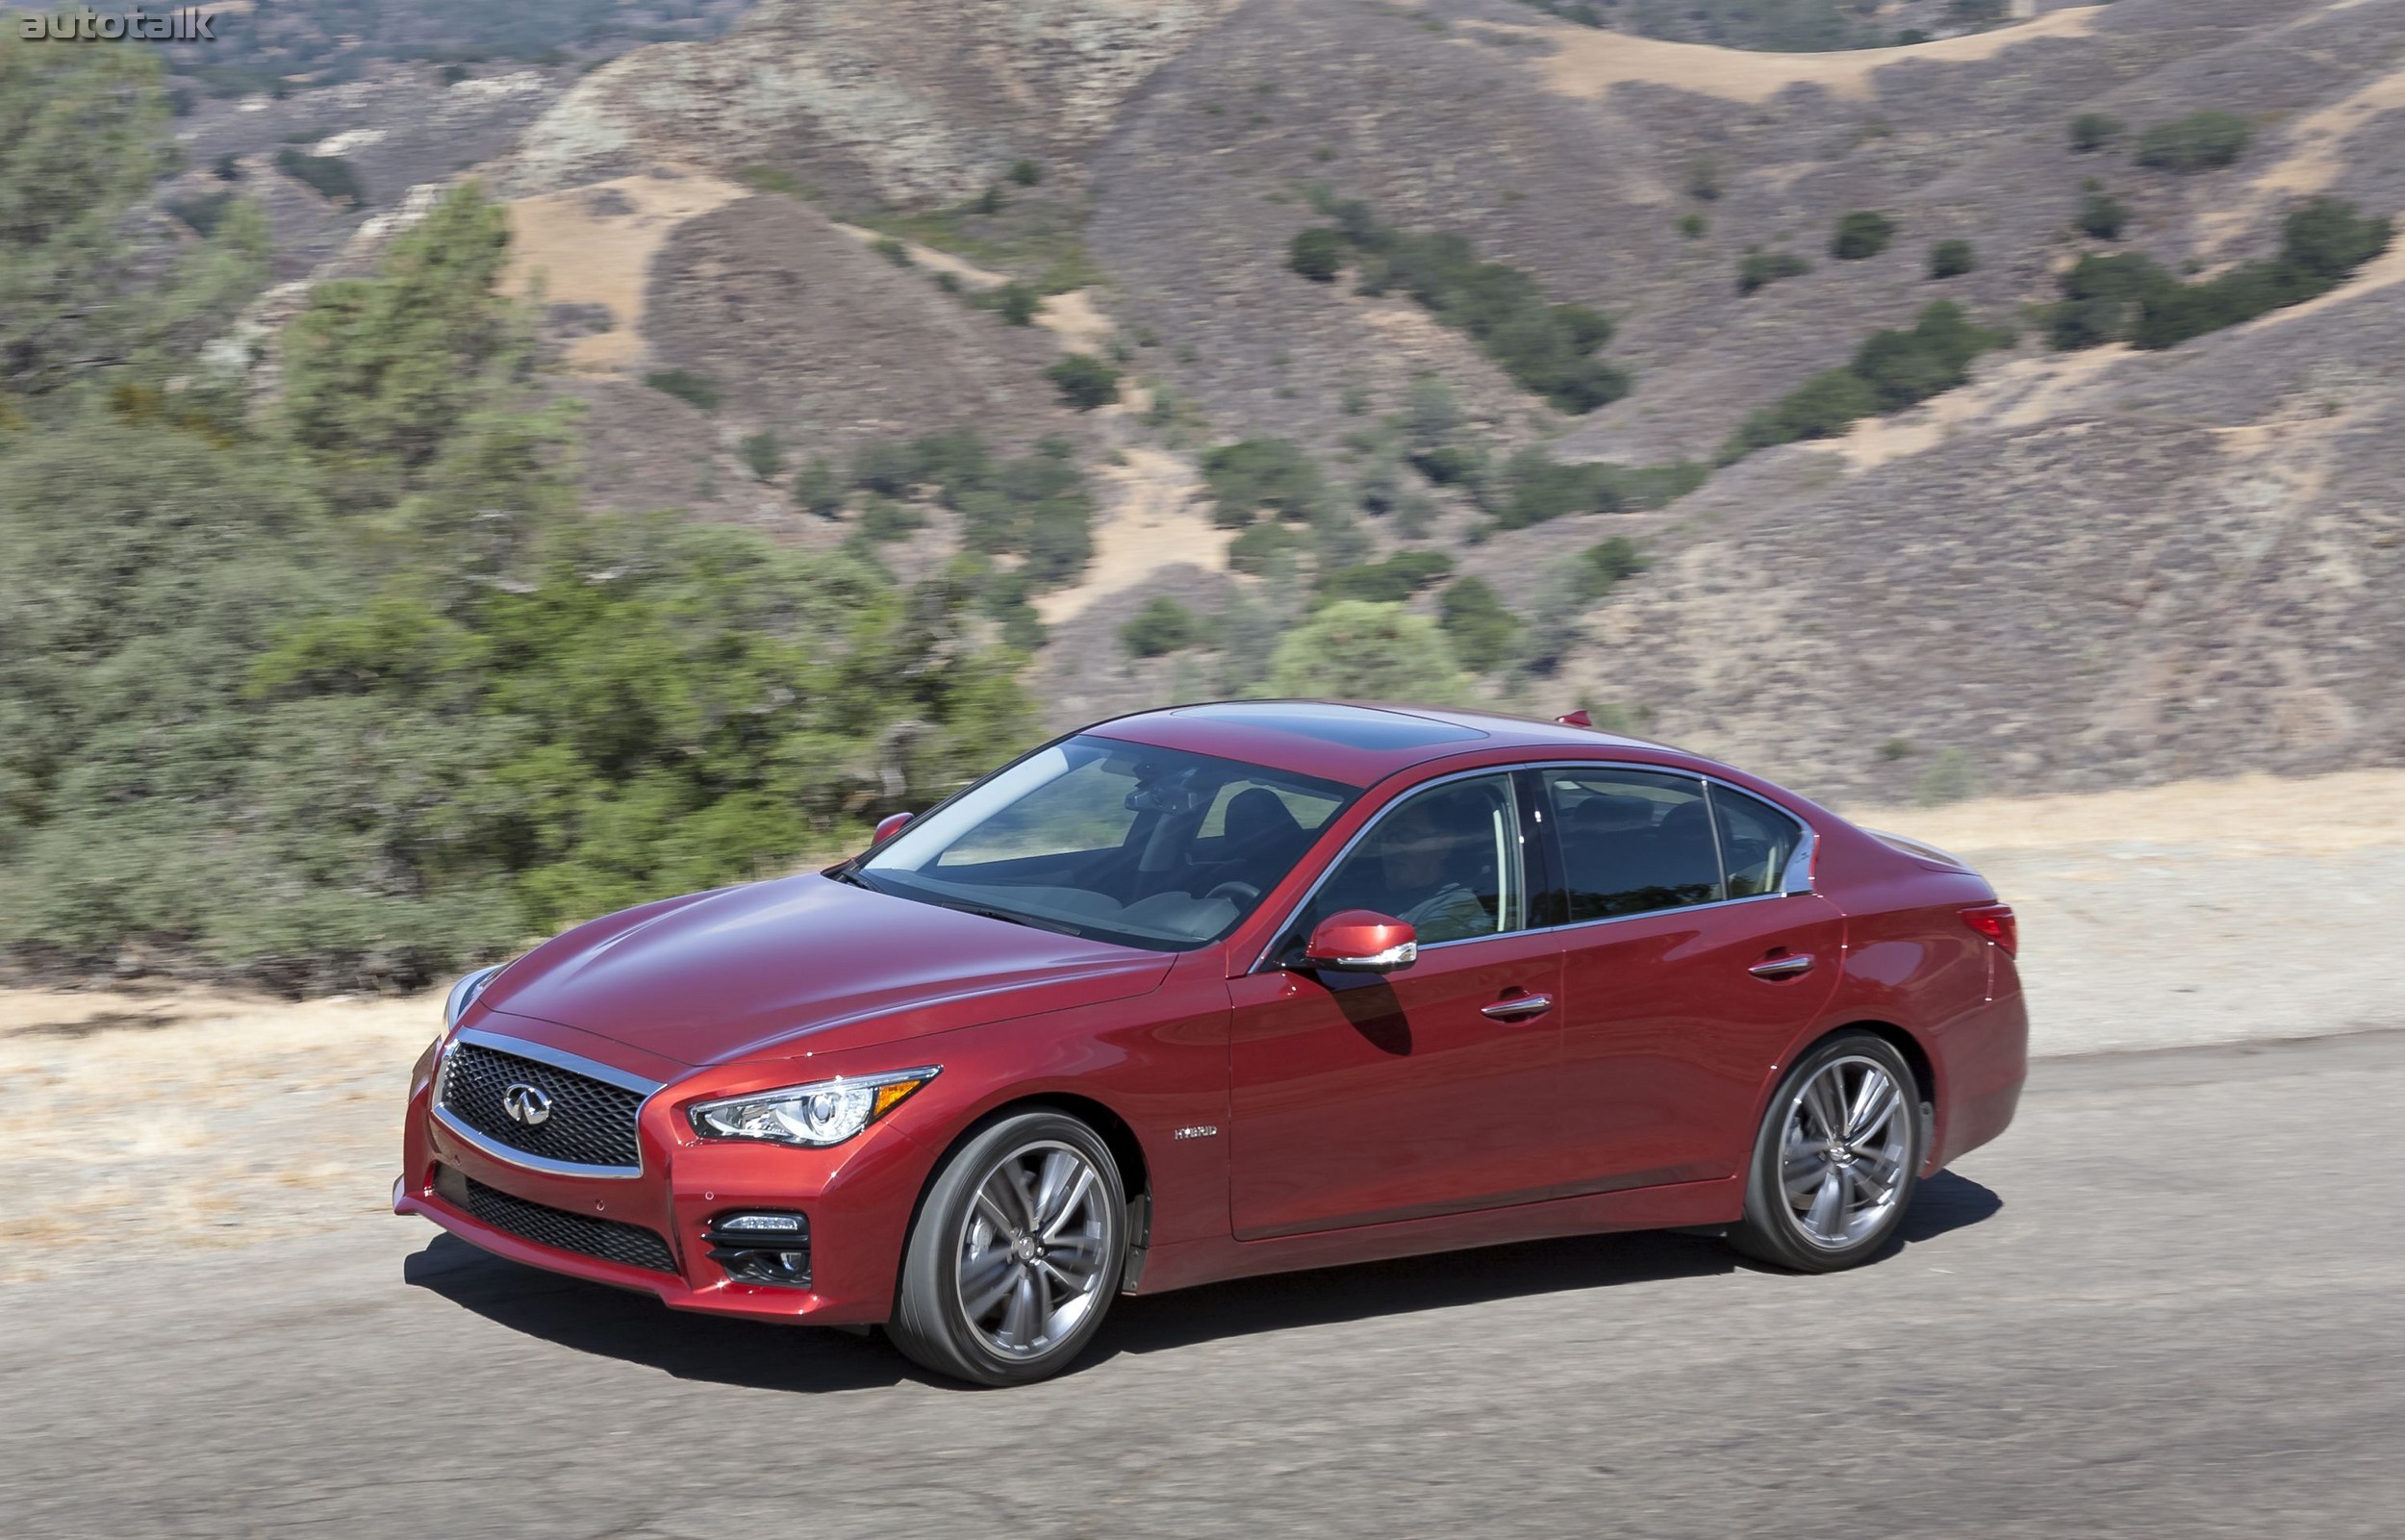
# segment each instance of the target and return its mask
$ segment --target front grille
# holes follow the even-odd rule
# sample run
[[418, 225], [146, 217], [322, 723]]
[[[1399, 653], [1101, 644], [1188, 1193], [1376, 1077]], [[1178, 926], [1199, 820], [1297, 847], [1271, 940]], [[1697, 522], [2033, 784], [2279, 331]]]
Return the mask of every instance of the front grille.
[[[498, 1145], [554, 1161], [595, 1167], [637, 1168], [641, 1164], [635, 1119], [644, 1095], [631, 1089], [469, 1041], [453, 1047], [443, 1073], [440, 1105], [461, 1123]], [[549, 1117], [533, 1127], [509, 1116], [504, 1103], [511, 1085], [530, 1085], [549, 1098]]]
[[[647, 1227], [571, 1213], [525, 1200], [445, 1170], [441, 1176], [464, 1182], [465, 1208], [478, 1221], [537, 1244], [642, 1269], [672, 1274], [677, 1270], [666, 1240]], [[438, 1180], [438, 1191], [449, 1194], [451, 1180]]]

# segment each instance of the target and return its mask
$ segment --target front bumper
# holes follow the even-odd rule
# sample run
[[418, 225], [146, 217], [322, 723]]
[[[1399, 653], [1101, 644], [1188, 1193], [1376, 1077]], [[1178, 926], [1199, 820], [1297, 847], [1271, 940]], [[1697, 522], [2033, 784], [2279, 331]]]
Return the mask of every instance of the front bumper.
[[[655, 1296], [671, 1308], [756, 1319], [829, 1325], [873, 1325], [889, 1317], [907, 1222], [932, 1158], [897, 1127], [883, 1123], [845, 1145], [822, 1151], [681, 1136], [673, 1121], [686, 1098], [666, 1090], [646, 1106], [638, 1123], [644, 1171], [632, 1178], [562, 1175], [522, 1166], [460, 1135], [432, 1116], [431, 1056], [415, 1078], [405, 1127], [403, 1174], [393, 1183], [393, 1212], [419, 1215], [484, 1250], [532, 1267]], [[763, 1285], [739, 1279], [710, 1256], [711, 1221], [740, 1209], [799, 1212], [808, 1218], [812, 1274], [807, 1287]], [[467, 1181], [573, 1222], [583, 1217], [648, 1231], [665, 1244], [670, 1271], [635, 1265], [540, 1242], [479, 1218], [461, 1198]]]

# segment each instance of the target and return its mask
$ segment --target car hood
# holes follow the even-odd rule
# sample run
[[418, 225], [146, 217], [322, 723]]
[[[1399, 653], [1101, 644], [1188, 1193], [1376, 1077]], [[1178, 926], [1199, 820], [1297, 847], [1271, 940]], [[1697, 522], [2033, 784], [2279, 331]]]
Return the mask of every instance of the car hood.
[[1162, 980], [1175, 957], [1051, 932], [876, 893], [811, 874], [666, 900], [597, 920], [547, 942], [506, 969], [478, 999], [475, 1024], [507, 1031], [507, 1017], [525, 1017], [604, 1037], [675, 1063], [697, 1065], [850, 1048], [1146, 993]]

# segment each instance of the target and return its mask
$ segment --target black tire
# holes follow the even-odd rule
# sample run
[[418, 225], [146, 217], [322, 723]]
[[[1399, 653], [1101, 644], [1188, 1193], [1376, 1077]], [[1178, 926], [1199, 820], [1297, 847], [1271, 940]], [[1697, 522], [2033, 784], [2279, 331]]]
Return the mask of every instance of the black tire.
[[[1039, 1110], [1008, 1116], [975, 1134], [947, 1160], [930, 1183], [905, 1248], [889, 1338], [913, 1361], [938, 1374], [988, 1386], [1023, 1384], [1052, 1376], [1072, 1364], [1099, 1329], [1119, 1288], [1127, 1242], [1127, 1195], [1109, 1147], [1086, 1124], [1062, 1113]], [[1064, 1199], [1060, 1222], [1076, 1224], [1046, 1245], [1040, 1221], [1004, 1226], [993, 1219], [998, 1201], [1017, 1221], [1028, 1213], [1009, 1203], [1013, 1192], [1033, 1205], [1028, 1175], [1040, 1190], [1057, 1153], [1066, 1150], [1092, 1169], [1091, 1199]], [[1009, 1290], [983, 1319], [972, 1312], [961, 1282], [964, 1260], [970, 1262], [980, 1296], [999, 1283]], [[1054, 1277], [1074, 1277], [1090, 1284], [1064, 1296], [1058, 1311], [1076, 1313], [1056, 1330], [1038, 1333], [1027, 1323], [1051, 1324]], [[1013, 1317], [1021, 1295], [1041, 1292], [1030, 1318]], [[996, 1244], [976, 1247], [980, 1235]]]
[[[1824, 1273], [1854, 1267], [1874, 1257], [1890, 1242], [1911, 1200], [1926, 1148], [1927, 1124], [1917, 1082], [1899, 1051], [1886, 1040], [1867, 1031], [1847, 1030], [1813, 1048], [1784, 1076], [1763, 1116], [1750, 1165], [1743, 1220], [1727, 1236], [1733, 1248], [1758, 1260], [1800, 1272]], [[1872, 1129], [1830, 1141], [1819, 1134], [1830, 1087], [1863, 1086], [1874, 1067], [1895, 1091], [1889, 1119]], [[1838, 1107], [1837, 1120], [1851, 1123], [1851, 1105]], [[1834, 1093], [1848, 1104], [1860, 1094]], [[1885, 1197], [1872, 1202], [1874, 1183]]]

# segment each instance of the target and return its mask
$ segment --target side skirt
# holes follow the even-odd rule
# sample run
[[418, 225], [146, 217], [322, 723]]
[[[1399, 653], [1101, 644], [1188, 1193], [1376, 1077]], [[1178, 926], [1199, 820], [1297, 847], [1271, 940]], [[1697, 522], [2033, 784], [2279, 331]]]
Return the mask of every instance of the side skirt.
[[1238, 1277], [1358, 1263], [1574, 1234], [1727, 1225], [1742, 1216], [1745, 1178], [1741, 1175], [1578, 1197], [1473, 1212], [1245, 1242], [1228, 1236], [1151, 1246], [1140, 1281], [1125, 1291], [1149, 1296]]

